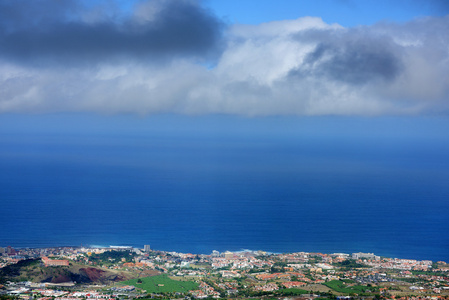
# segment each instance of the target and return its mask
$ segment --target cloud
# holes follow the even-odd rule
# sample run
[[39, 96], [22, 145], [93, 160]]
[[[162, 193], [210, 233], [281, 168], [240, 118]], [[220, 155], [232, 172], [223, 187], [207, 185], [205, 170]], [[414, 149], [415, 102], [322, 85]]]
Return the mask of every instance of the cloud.
[[[313, 52], [308, 54], [302, 67], [304, 67], [319, 76], [333, 80], [356, 85], [361, 84], [365, 84], [374, 80], [378, 80], [391, 81], [402, 72], [402, 59], [392, 48], [389, 43], [378, 39], [362, 38], [354, 40], [340, 40], [329, 42], [330, 39], [319, 43]], [[296, 71], [300, 73], [301, 69]], [[295, 74], [294, 70], [291, 74]]]
[[[52, 63], [86, 62], [93, 63], [114, 59], [130, 58], [155, 60], [175, 56], [186, 56], [203, 57], [211, 54], [219, 48], [223, 23], [195, 2], [186, 0], [151, 1], [138, 4], [133, 15], [117, 17], [107, 6], [87, 9], [74, 1], [39, 0], [35, 1], [13, 0], [15, 1], [2, 0], [0, 4], [0, 57], [18, 62], [31, 63], [37, 62]], [[150, 8], [158, 12], [150, 17]], [[102, 8], [103, 14], [97, 11]]]
[[197, 2], [189, 0], [176, 1], [158, 0], [137, 2], [132, 11], [124, 14], [114, 5], [109, 7], [98, 6], [87, 8], [76, 1], [44, 1], [50, 6], [47, 11], [36, 10], [37, 18], [25, 19], [31, 8], [23, 8], [24, 1], [0, 1], [0, 5], [9, 9], [7, 18], [1, 18], [0, 69], [0, 112], [30, 112], [89, 111], [105, 113], [135, 113], [140, 114], [163, 113], [198, 114], [218, 113], [248, 115], [373, 115], [396, 114], [449, 114], [449, 108], [449, 16], [421, 18], [407, 23], [384, 23], [347, 29], [337, 24], [327, 24], [319, 18], [308, 17], [253, 25], [236, 24], [227, 27]]

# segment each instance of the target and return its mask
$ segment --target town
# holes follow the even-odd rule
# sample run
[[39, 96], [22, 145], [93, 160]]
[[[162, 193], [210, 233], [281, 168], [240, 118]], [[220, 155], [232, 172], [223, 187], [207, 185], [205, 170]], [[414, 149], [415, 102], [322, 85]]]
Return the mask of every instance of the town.
[[302, 252], [277, 254], [260, 251], [221, 252], [215, 251], [208, 255], [152, 250], [148, 244], [141, 249], [121, 246], [99, 247], [68, 247], [15, 249], [10, 246], [0, 249], [0, 299], [67, 300], [86, 299], [107, 300], [156, 298], [161, 299], [213, 299], [332, 299], [449, 299], [449, 264], [443, 261], [417, 260], [381, 257], [371, 253], [334, 253], [330, 254]]

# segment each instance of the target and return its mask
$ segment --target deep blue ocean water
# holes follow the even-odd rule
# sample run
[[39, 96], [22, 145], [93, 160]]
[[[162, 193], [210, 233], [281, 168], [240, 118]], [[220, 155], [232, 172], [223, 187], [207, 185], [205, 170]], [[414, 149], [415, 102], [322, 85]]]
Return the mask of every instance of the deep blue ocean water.
[[50, 134], [22, 132], [11, 134], [4, 131], [0, 143], [0, 246], [35, 247], [70, 245], [127, 245], [143, 247], [147, 243], [154, 249], [208, 254], [214, 249], [219, 251], [248, 249], [278, 252], [306, 251], [315, 252], [373, 252], [378, 255], [393, 257], [449, 261], [449, 147], [446, 139], [363, 137], [298, 135], [228, 134], [177, 134], [81, 134], [54, 132]]

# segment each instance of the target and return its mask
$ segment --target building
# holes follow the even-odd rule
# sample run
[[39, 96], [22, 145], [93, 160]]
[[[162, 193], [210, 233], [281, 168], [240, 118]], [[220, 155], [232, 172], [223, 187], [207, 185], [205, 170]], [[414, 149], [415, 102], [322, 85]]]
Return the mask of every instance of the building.
[[151, 250], [150, 245], [144, 245], [144, 251], [146, 252], [150, 252]]
[[222, 270], [224, 271], [220, 271], [220, 274], [221, 272], [223, 278], [230, 278], [239, 277], [241, 276], [238, 272], [234, 271]]
[[180, 265], [181, 268], [186, 268], [190, 267], [190, 263], [187, 261], [182, 261]]
[[373, 259], [378, 260], [381, 258], [378, 256], [374, 255], [374, 253], [364, 253], [358, 252], [360, 253], [352, 253], [352, 258], [355, 259]]
[[16, 253], [15, 249], [10, 246], [7, 246], [6, 251], [7, 254], [10, 255], [15, 255]]
[[44, 256], [41, 258], [45, 266], [69, 266], [69, 261], [67, 260], [54, 260], [50, 259], [47, 257]]

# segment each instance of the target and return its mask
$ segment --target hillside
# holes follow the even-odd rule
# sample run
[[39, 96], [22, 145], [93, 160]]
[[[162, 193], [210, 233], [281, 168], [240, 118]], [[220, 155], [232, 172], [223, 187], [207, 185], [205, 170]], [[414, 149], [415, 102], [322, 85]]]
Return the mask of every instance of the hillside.
[[[119, 270], [112, 270], [89, 266], [81, 264], [71, 263], [71, 266], [46, 267], [42, 264], [40, 259], [27, 259], [29, 260], [24, 260], [14, 265], [10, 265], [0, 269], [0, 282], [13, 281], [27, 281], [38, 282], [61, 283], [67, 282], [86, 283], [99, 283], [104, 284], [137, 278], [139, 274], [131, 272]], [[145, 276], [154, 275], [155, 274], [149, 274]]]

